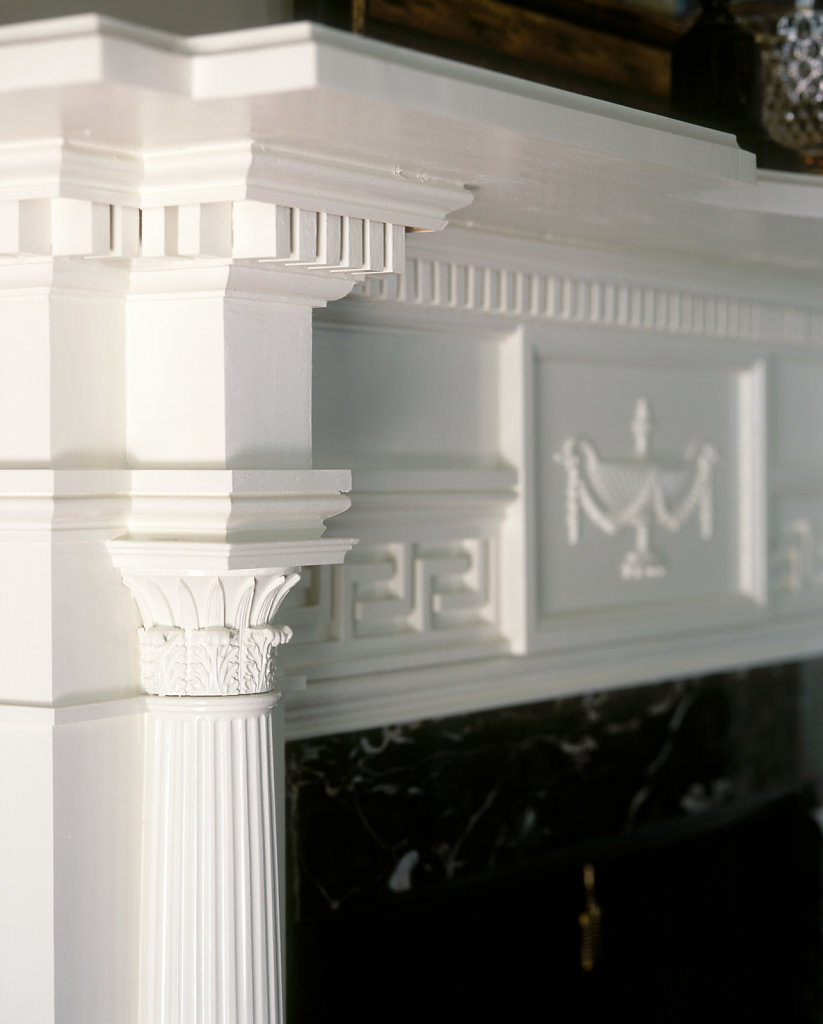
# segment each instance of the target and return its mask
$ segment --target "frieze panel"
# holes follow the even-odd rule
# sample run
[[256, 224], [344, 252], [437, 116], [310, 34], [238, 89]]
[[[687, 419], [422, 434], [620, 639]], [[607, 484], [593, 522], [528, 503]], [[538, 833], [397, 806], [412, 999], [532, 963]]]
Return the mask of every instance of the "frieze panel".
[[491, 538], [477, 537], [428, 543], [404, 542], [359, 545], [343, 565], [309, 567], [287, 601], [285, 613], [294, 631], [289, 660], [308, 661], [316, 645], [332, 644], [337, 658], [365, 655], [370, 651], [435, 644], [447, 637], [454, 643], [461, 636], [495, 635], [494, 567], [493, 544]]
[[614, 535], [625, 526], [634, 530], [634, 548], [626, 553], [619, 570], [623, 580], [663, 578], [667, 572], [665, 557], [654, 547], [652, 529], [656, 524], [675, 534], [695, 513], [699, 519], [700, 538], [710, 540], [713, 534], [713, 469], [718, 457], [716, 449], [708, 443], [690, 445], [681, 462], [658, 460], [651, 454], [650, 441], [654, 423], [649, 402], [641, 397], [636, 404], [631, 429], [634, 440], [634, 452], [630, 458], [617, 459], [603, 458], [594, 444], [582, 435], [567, 438], [553, 458], [566, 470], [566, 533], [569, 546], [579, 545], [582, 516], [607, 535]]

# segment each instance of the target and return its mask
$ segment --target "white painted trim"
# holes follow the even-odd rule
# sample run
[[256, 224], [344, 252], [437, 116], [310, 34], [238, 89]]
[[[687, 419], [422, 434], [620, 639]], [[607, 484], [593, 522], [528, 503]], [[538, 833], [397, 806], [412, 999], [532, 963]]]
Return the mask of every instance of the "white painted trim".
[[140, 695], [118, 699], [61, 706], [45, 706], [14, 704], [0, 704], [0, 724], [35, 726], [61, 726], [145, 713], [146, 709], [145, 698]]
[[[466, 234], [450, 231], [444, 252], [437, 239], [418, 241], [410, 251], [403, 276], [372, 280], [354, 288], [353, 297], [435, 311], [478, 314], [507, 321], [540, 321], [680, 337], [717, 339], [755, 344], [779, 342], [783, 345], [823, 347], [823, 305], [818, 294], [798, 287], [797, 282], [785, 284], [780, 273], [760, 282], [756, 273], [737, 278], [734, 272], [722, 275], [723, 286], [718, 286], [719, 275], [674, 264], [668, 270], [659, 263], [645, 267], [641, 262], [569, 250], [488, 236], [469, 252]], [[786, 292], [803, 294], [801, 301], [786, 302]], [[613, 273], [592, 272], [593, 261], [598, 267], [613, 268]], [[532, 264], [525, 262], [528, 252], [535, 258]], [[691, 286], [683, 288], [683, 277], [687, 276]]]
[[183, 572], [199, 574], [240, 572], [244, 574], [289, 568], [293, 566], [340, 563], [357, 540], [349, 538], [322, 538], [304, 541], [238, 542], [234, 543], [121, 540], [110, 541], [108, 545], [113, 564], [124, 571], [177, 575]]
[[286, 702], [286, 740], [346, 732], [397, 723], [482, 711], [519, 704], [551, 700], [590, 691], [606, 690], [664, 681], [675, 678], [749, 668], [761, 664], [818, 657], [823, 653], [819, 611], [806, 617], [770, 623], [768, 629], [731, 629], [653, 638], [625, 647], [610, 645], [598, 649], [589, 645], [575, 651], [517, 657], [480, 654], [477, 660], [462, 660], [456, 663], [363, 672], [347, 678], [309, 678], [306, 693], [289, 696]]

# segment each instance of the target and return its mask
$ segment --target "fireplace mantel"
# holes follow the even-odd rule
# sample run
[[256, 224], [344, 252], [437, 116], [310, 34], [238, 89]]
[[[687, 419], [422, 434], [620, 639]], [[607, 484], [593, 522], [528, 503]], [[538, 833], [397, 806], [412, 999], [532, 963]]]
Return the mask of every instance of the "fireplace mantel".
[[0, 1019], [47, 1024], [281, 1024], [282, 741], [821, 653], [823, 642], [823, 318], [820, 178], [761, 172], [730, 136], [309, 25], [296, 24], [184, 39], [85, 14], [0, 28], [0, 292], [4, 375], [0, 384], [0, 599], [6, 642], [0, 651], [4, 911], [0, 928]]

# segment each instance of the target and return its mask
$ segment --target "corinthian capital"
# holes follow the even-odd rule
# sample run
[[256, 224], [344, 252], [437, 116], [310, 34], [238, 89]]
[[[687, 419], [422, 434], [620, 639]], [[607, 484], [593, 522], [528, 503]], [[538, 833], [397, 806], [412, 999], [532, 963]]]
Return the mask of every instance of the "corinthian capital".
[[275, 687], [275, 656], [277, 647], [291, 639], [290, 627], [271, 622], [284, 598], [300, 576], [288, 570], [271, 571], [231, 572], [215, 575], [140, 575], [124, 572], [124, 581], [136, 600], [143, 623], [139, 633], [141, 653], [141, 685], [146, 693], [161, 696], [228, 696], [267, 692]]

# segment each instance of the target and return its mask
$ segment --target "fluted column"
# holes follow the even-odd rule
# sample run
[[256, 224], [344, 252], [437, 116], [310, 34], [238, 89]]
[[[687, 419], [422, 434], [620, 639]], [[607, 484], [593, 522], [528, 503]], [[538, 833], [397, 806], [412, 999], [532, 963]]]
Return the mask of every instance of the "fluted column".
[[[281, 1024], [284, 1020], [281, 867], [276, 768], [280, 751], [276, 717], [281, 694], [276, 690], [274, 660], [278, 646], [291, 638], [290, 629], [271, 623], [280, 603], [299, 577], [294, 571], [230, 570], [220, 573], [149, 573], [124, 570], [124, 579], [140, 609], [141, 680], [147, 699], [138, 1024]], [[128, 560], [129, 543], [111, 545], [116, 559]]]
[[279, 853], [277, 841], [273, 717], [280, 694], [271, 692], [227, 698], [150, 697], [147, 742], [143, 886], [144, 893], [141, 944], [140, 1024], [215, 1024], [225, 1022], [261, 1024], [284, 1020], [282, 972], [281, 907], [277, 882]]

